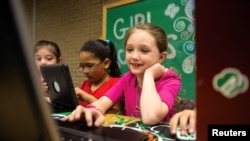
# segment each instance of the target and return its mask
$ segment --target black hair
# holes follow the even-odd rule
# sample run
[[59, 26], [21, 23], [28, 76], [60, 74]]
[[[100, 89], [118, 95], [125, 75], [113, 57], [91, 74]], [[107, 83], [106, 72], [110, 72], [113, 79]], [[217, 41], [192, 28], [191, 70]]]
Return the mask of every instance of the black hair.
[[82, 52], [84, 51], [92, 53], [98, 58], [102, 61], [103, 61], [107, 58], [109, 58], [111, 62], [109, 68], [109, 75], [113, 77], [120, 77], [121, 73], [117, 60], [117, 53], [114, 44], [109, 40], [105, 40], [105, 41], [100, 39], [96, 39], [94, 40], [90, 40], [88, 41], [81, 47], [80, 52]]

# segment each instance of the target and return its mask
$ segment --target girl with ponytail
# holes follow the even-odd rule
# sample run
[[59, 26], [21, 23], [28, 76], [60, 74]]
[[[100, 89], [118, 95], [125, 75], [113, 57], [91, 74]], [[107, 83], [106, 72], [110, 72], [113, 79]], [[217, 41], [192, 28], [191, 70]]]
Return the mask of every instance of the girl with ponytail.
[[113, 43], [109, 40], [106, 40], [96, 39], [94, 40], [90, 40], [88, 41], [81, 47], [79, 57], [79, 69], [84, 75], [87, 79], [83, 81], [82, 85], [79, 87], [75, 88], [77, 96], [78, 96], [80, 105], [84, 106], [95, 101], [101, 97], [107, 91], [120, 79], [121, 72], [117, 61], [117, 56], [115, 47]]

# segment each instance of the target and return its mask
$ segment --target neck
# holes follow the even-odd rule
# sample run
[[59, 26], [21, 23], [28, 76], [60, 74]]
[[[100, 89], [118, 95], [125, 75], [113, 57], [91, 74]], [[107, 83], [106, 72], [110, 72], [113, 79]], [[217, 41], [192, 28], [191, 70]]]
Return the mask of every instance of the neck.
[[136, 82], [137, 86], [142, 87], [143, 80], [138, 78], [137, 78]]
[[139, 85], [141, 87], [143, 83], [144, 73], [143, 74], [139, 74], [135, 77], [137, 77], [137, 81], [136, 79], [137, 83], [136, 81], [138, 87]]
[[91, 87], [92, 91], [94, 89], [95, 90], [96, 89], [108, 80], [110, 77], [107, 73], [103, 78], [96, 82], [92, 82]]

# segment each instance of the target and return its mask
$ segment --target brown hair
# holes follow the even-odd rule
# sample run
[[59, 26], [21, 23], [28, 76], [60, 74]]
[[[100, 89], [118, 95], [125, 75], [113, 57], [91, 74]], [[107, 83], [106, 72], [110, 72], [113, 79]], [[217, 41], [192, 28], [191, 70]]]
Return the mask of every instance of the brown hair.
[[59, 60], [59, 59], [61, 56], [61, 52], [59, 46], [54, 42], [46, 40], [42, 40], [38, 41], [35, 45], [34, 52], [35, 53], [41, 48], [43, 48], [43, 46], [48, 46], [50, 51], [56, 56], [58, 62]]
[[126, 38], [125, 36], [124, 42], [125, 46], [126, 46], [128, 38], [129, 38], [132, 33], [136, 30], [143, 30], [148, 32], [149, 33], [155, 38], [156, 44], [160, 53], [161, 52], [167, 51], [167, 46], [168, 42], [167, 39], [167, 35], [163, 29], [157, 26], [150, 23], [140, 23], [131, 28], [130, 29], [127, 33]]

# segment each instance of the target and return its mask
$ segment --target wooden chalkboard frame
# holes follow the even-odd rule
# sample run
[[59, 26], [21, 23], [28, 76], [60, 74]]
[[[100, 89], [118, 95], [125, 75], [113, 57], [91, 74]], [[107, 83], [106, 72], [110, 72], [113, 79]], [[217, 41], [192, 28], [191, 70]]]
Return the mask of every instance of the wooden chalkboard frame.
[[134, 2], [140, 1], [138, 0], [120, 0], [122, 1], [115, 2], [108, 4], [104, 5], [103, 8], [103, 21], [102, 30], [102, 34], [101, 39], [106, 39], [106, 33], [107, 17], [107, 10], [110, 8], [118, 7], [123, 5], [130, 4]]

